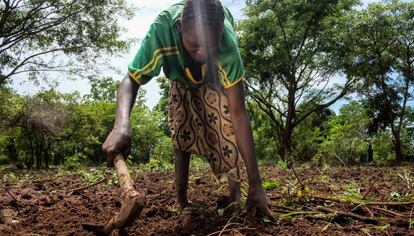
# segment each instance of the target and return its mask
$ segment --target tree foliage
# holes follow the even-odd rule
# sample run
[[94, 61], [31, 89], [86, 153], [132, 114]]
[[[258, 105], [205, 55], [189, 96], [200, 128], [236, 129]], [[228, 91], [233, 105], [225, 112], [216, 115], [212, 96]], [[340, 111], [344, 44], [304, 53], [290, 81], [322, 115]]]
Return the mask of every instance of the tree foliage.
[[4, 83], [13, 76], [23, 73], [30, 73], [33, 79], [43, 72], [55, 71], [78, 75], [87, 73], [94, 74], [105, 68], [97, 63], [97, 59], [103, 55], [113, 55], [128, 48], [128, 41], [122, 40], [119, 34], [121, 29], [118, 23], [119, 17], [132, 17], [132, 12], [123, 0], [99, 0], [95, 1], [79, 0], [4, 0], [0, 7], [0, 84]]
[[[114, 86], [105, 86], [109, 84], [107, 79], [100, 81], [96, 80], [96, 87], [91, 89], [91, 93], [82, 98], [77, 93], [69, 94], [59, 93], [54, 90], [44, 91], [29, 97], [20, 96], [5, 88], [8, 93], [1, 93], [2, 105], [8, 109], [4, 116], [4, 122], [0, 130], [0, 156], [7, 156], [9, 162], [21, 166], [41, 168], [66, 163], [73, 169], [80, 164], [86, 164], [97, 165], [105, 162], [106, 158], [100, 147], [112, 129], [115, 120], [116, 106], [114, 102], [107, 102], [115, 99], [110, 96], [95, 96], [100, 90], [111, 91]], [[164, 161], [171, 161], [172, 153], [171, 139], [159, 128], [161, 113], [149, 109], [145, 104], [145, 91], [141, 89], [136, 105], [131, 113], [132, 139], [132, 146], [131, 159], [137, 163], [146, 163], [152, 158]], [[14, 105], [5, 105], [10, 101]]]
[[368, 134], [368, 126], [370, 122], [370, 119], [367, 112], [359, 102], [352, 102], [340, 108], [340, 113], [336, 116], [335, 116], [327, 122], [327, 129], [325, 132], [326, 138], [324, 139], [319, 151], [323, 155], [325, 159], [338, 160], [346, 162], [356, 162], [363, 154], [365, 157], [370, 137]]
[[119, 81], [115, 81], [113, 78], [109, 77], [102, 77], [104, 78], [96, 77], [92, 77], [92, 75], [89, 79], [91, 87], [91, 89], [90, 93], [84, 96], [84, 99], [91, 101], [114, 102], [116, 101], [116, 96], [117, 90], [120, 84], [120, 82]]
[[[248, 80], [249, 94], [270, 119], [275, 127], [274, 136], [279, 142], [279, 155], [284, 159], [290, 154], [292, 147], [292, 136], [294, 129], [309, 116], [313, 113], [320, 111], [334, 103], [349, 92], [354, 82], [354, 77], [346, 73], [350, 63], [349, 48], [352, 42], [348, 41], [348, 29], [351, 18], [346, 16], [358, 1], [350, 0], [337, 1], [333, 0], [316, 1], [294, 0], [270, 1], [264, 0], [247, 1], [246, 14], [248, 18], [240, 23], [240, 46], [246, 67], [246, 76]], [[341, 84], [333, 84], [341, 73], [345, 75]]]
[[355, 73], [362, 79], [362, 85], [361, 94], [367, 98], [367, 104], [374, 122], [371, 128], [372, 132], [383, 130], [390, 129], [393, 137], [394, 150], [396, 161], [401, 162], [404, 157], [404, 152], [402, 144], [401, 135], [404, 128], [407, 124], [407, 115], [410, 107], [414, 92], [414, 3], [408, 2], [393, 1], [388, 4], [372, 4], [365, 10], [358, 13], [358, 22], [355, 28], [354, 37], [358, 36], [358, 40], [355, 40], [356, 50], [356, 63], [354, 69]]

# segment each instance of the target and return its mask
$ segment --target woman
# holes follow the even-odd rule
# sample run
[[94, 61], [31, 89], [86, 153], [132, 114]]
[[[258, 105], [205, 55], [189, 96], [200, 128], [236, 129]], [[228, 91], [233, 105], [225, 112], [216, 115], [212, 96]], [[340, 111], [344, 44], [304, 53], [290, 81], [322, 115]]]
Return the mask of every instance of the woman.
[[139, 87], [161, 72], [161, 68], [170, 81], [169, 115], [168, 119], [172, 135], [174, 153], [176, 196], [181, 207], [188, 206], [187, 191], [190, 154], [198, 154], [206, 157], [216, 175], [227, 174], [229, 181], [231, 201], [240, 203], [240, 183], [239, 168], [242, 158], [247, 168], [249, 187], [247, 203], [248, 209], [258, 208], [271, 217], [270, 201], [263, 191], [255, 153], [251, 127], [245, 108], [242, 77], [244, 71], [235, 36], [233, 19], [228, 9], [223, 8], [219, 0], [188, 0], [176, 4], [161, 13], [151, 26], [136, 56], [128, 68], [128, 75], [124, 78], [118, 91], [116, 118], [114, 128], [103, 145], [103, 149], [108, 158], [108, 163], [113, 165], [113, 160], [116, 155], [130, 148], [131, 139], [130, 128], [130, 113]]

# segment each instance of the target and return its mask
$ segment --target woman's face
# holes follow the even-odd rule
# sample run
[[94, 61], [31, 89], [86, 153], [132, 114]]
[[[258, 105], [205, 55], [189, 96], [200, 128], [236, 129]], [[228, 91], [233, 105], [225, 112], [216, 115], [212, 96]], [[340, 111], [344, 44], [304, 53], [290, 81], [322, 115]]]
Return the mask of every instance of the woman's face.
[[202, 30], [196, 29], [192, 29], [190, 30], [182, 31], [182, 35], [183, 45], [194, 61], [204, 64], [207, 63], [208, 58], [214, 59], [217, 57], [219, 49], [219, 44], [223, 30], [219, 30], [215, 32], [202, 32]]

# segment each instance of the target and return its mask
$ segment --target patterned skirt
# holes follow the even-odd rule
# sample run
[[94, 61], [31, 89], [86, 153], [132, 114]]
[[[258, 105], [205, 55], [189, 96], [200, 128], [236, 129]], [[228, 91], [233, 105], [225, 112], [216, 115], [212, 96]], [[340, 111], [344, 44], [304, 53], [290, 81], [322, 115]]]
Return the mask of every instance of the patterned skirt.
[[226, 91], [220, 86], [217, 88], [206, 84], [196, 89], [191, 88], [179, 82], [170, 81], [168, 121], [172, 134], [173, 149], [204, 156], [208, 161], [215, 175], [220, 179], [224, 173], [228, 178], [234, 181], [240, 181], [240, 167], [242, 164], [242, 158], [238, 148], [232, 125], [229, 109]]

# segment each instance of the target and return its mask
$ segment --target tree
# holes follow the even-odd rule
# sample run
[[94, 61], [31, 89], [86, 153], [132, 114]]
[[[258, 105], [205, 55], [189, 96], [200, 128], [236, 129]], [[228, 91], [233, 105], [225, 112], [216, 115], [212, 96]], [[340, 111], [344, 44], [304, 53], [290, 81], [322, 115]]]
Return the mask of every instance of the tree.
[[4, 5], [0, 5], [0, 84], [4, 83], [12, 77], [22, 73], [28, 73], [33, 76], [42, 73], [53, 71], [65, 72], [71, 74], [81, 74], [87, 72], [94, 74], [102, 68], [96, 60], [101, 56], [107, 54], [113, 54], [126, 50], [129, 44], [128, 42], [119, 38], [120, 27], [118, 21], [119, 17], [132, 17], [132, 12], [126, 5], [125, 1], [99, 0], [94, 1], [82, 0], [3, 0]]
[[367, 98], [369, 107], [374, 121], [372, 129], [374, 132], [380, 129], [384, 130], [390, 128], [393, 138], [394, 152], [396, 161], [399, 162], [403, 160], [404, 156], [403, 143], [401, 137], [402, 132], [407, 123], [407, 114], [410, 107], [410, 100], [412, 101], [414, 90], [414, 3], [410, 2], [405, 3], [398, 1], [393, 1], [389, 4], [372, 4], [365, 10], [358, 14], [358, 24], [355, 35], [359, 35], [359, 40], [355, 41], [357, 48], [355, 71], [363, 80], [361, 94]]
[[295, 127], [292, 138], [293, 146], [292, 151], [292, 155], [295, 159], [303, 161], [309, 161], [317, 154], [320, 149], [321, 144], [326, 137], [326, 132], [328, 128], [329, 121], [335, 116], [334, 112], [328, 108], [326, 108], [318, 112], [314, 113], [309, 116], [302, 122]]
[[153, 155], [155, 147], [160, 144], [165, 136], [163, 132], [159, 127], [159, 122], [161, 119], [161, 114], [156, 111], [151, 111], [147, 106], [142, 106], [140, 107], [136, 107], [132, 110], [131, 115], [132, 120], [131, 123], [132, 135], [131, 139], [132, 145], [131, 155], [133, 160], [139, 163], [147, 163]]
[[169, 80], [165, 77], [158, 77], [157, 80], [160, 86], [160, 93], [161, 97], [159, 101], [155, 107], [154, 106], [154, 111], [158, 111], [161, 115], [159, 127], [163, 131], [165, 135], [170, 136], [171, 136], [171, 132], [169, 128], [168, 121], [168, 111], [169, 91]]
[[90, 93], [84, 96], [84, 99], [91, 101], [97, 101], [108, 102], [112, 103], [116, 101], [116, 94], [120, 83], [119, 81], [115, 81], [112, 77], [103, 77], [105, 78], [94, 77], [90, 76], [89, 79], [91, 87], [91, 89]]
[[[292, 148], [292, 137], [294, 129], [309, 116], [328, 107], [347, 94], [352, 88], [355, 78], [347, 72], [350, 62], [349, 48], [352, 42], [348, 40], [348, 32], [353, 19], [346, 15], [358, 1], [352, 0], [330, 0], [316, 1], [294, 0], [248, 0], [246, 10], [247, 19], [241, 22], [239, 30], [240, 34], [240, 45], [242, 56], [245, 62], [247, 83], [249, 91], [249, 95], [269, 117], [275, 127], [274, 136], [279, 142], [279, 154], [284, 161], [289, 155]], [[342, 85], [334, 84], [335, 80], [343, 81]], [[345, 74], [344, 78], [338, 79], [340, 73]]]
[[277, 157], [276, 153], [278, 152], [279, 144], [273, 135], [275, 127], [274, 128], [273, 124], [268, 118], [265, 112], [260, 109], [257, 103], [249, 99], [246, 103], [251, 122], [253, 133], [257, 156], [259, 160], [275, 160]]
[[60, 99], [60, 94], [55, 93], [54, 91], [46, 91], [28, 99], [26, 104], [20, 112], [10, 119], [9, 126], [11, 128], [20, 128], [19, 132], [20, 136], [16, 135], [16, 142], [18, 142], [24, 151], [28, 154], [25, 159], [26, 165], [30, 168], [35, 163], [37, 168], [41, 168], [43, 164], [46, 168], [51, 160], [50, 155], [51, 145], [58, 140], [65, 125], [67, 120], [67, 111], [64, 107], [64, 105]]
[[335, 160], [338, 159], [342, 161], [353, 162], [362, 155], [366, 155], [367, 146], [369, 137], [368, 130], [368, 126], [370, 122], [370, 119], [367, 112], [361, 104], [360, 102], [355, 102], [355, 101], [341, 107], [339, 115], [332, 117], [327, 123], [326, 137], [321, 145], [320, 152], [324, 158]]
[[18, 160], [18, 151], [16, 146], [17, 138], [19, 135], [19, 131], [15, 130], [11, 130], [7, 128], [10, 120], [16, 113], [22, 109], [24, 103], [21, 97], [17, 94], [11, 89], [5, 85], [0, 85], [0, 156], [6, 156], [7, 161], [17, 164]]

